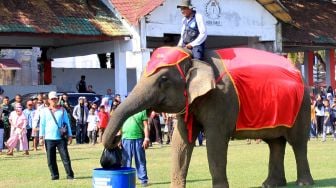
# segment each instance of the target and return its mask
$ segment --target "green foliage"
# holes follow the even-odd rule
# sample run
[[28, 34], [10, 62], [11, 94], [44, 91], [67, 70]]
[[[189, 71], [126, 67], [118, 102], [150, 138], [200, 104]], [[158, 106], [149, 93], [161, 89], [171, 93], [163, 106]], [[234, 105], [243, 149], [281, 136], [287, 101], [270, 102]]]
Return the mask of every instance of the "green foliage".
[[[1, 179], [0, 187], [13, 188], [20, 187], [24, 188], [31, 187], [58, 187], [62, 188], [67, 187], [91, 187], [92, 179], [92, 169], [100, 167], [99, 160], [103, 147], [100, 145], [93, 146], [89, 145], [70, 145], [69, 149], [76, 180], [72, 181], [66, 180], [66, 175], [58, 154], [58, 164], [60, 175], [60, 180], [56, 181], [51, 181], [49, 171], [47, 165], [45, 152], [39, 150], [38, 152], [30, 151], [30, 156], [23, 156], [21, 152], [15, 152], [13, 157], [4, 155], [0, 155], [0, 175]], [[244, 139], [239, 141], [231, 141], [229, 145], [227, 171], [230, 187], [260, 187], [267, 175], [269, 151], [268, 146], [264, 143], [256, 144], [253, 140], [251, 145], [247, 145]], [[314, 140], [309, 142], [308, 153], [311, 171], [316, 184], [314, 187], [336, 187], [335, 169], [336, 165], [336, 143], [330, 136], [326, 142], [322, 142]], [[148, 174], [151, 188], [164, 188], [169, 187], [170, 182], [171, 154], [171, 147], [166, 145], [161, 148], [157, 145], [155, 145], [146, 151]], [[206, 188], [211, 187], [211, 178], [207, 162], [206, 147], [195, 147], [192, 158], [187, 179], [187, 188]], [[285, 168], [288, 187], [295, 187], [296, 175], [296, 167], [293, 153], [290, 145], [286, 145]], [[136, 185], [139, 186], [138, 180]]]

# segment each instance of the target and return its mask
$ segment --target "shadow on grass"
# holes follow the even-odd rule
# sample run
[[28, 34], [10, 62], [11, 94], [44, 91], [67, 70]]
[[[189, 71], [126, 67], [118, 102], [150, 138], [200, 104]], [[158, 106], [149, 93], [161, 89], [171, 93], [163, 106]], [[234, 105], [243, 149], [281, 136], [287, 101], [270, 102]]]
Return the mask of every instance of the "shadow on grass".
[[[306, 186], [309, 187], [336, 187], [336, 178], [326, 178], [328, 179], [324, 179], [314, 180], [314, 185], [312, 186]], [[288, 187], [296, 187], [298, 186], [294, 183], [296, 182], [291, 182], [287, 184], [290, 186]]]
[[92, 176], [81, 176], [83, 177], [79, 176], [81, 177], [76, 177], [74, 178], [79, 180], [80, 179], [92, 179]]
[[[167, 182], [150, 182], [150, 185], [170, 185], [171, 182], [169, 181]], [[185, 183], [189, 184], [187, 183], [198, 182], [207, 181], [211, 181], [211, 179], [199, 179], [195, 180], [186, 180], [188, 181]]]
[[93, 159], [91, 158], [71, 158], [71, 161], [77, 161], [84, 160]]
[[[336, 187], [336, 178], [330, 178], [326, 179], [314, 180], [314, 185], [310, 186], [304, 186], [306, 187], [310, 187], [308, 188], [313, 187], [311, 188], [316, 187]], [[300, 187], [294, 182], [288, 182], [286, 187], [286, 188], [291, 187]], [[249, 187], [252, 188], [261, 188], [261, 186], [257, 186], [259, 187]]]

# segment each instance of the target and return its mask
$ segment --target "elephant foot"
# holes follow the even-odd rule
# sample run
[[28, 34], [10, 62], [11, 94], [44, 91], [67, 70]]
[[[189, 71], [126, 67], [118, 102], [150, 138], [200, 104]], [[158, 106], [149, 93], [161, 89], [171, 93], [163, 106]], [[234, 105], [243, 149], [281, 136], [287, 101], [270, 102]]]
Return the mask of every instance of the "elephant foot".
[[214, 178], [212, 181], [212, 187], [215, 188], [229, 188], [229, 182], [228, 184], [227, 178]]
[[229, 188], [229, 184], [227, 183], [223, 184], [219, 184], [213, 185], [213, 188]]
[[296, 183], [298, 186], [302, 186], [313, 185], [314, 184], [314, 180], [310, 177], [311, 178], [302, 178], [297, 180]]
[[175, 183], [172, 182], [170, 186], [170, 188], [185, 188], [186, 187], [185, 184], [181, 184]]
[[287, 182], [285, 178], [278, 179], [280, 178], [274, 179], [269, 178], [263, 182], [262, 187], [265, 188], [271, 188], [275, 187], [286, 186], [287, 184]]
[[171, 183], [170, 188], [185, 188], [186, 186], [186, 180], [182, 178], [176, 177], [174, 176], [172, 179]]

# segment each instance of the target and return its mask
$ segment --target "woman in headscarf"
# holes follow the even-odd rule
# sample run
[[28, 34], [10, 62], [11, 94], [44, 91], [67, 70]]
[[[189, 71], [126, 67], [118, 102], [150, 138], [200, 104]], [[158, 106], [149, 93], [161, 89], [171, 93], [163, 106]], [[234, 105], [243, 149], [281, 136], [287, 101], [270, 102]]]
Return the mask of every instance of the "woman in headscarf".
[[11, 126], [11, 131], [12, 133], [10, 137], [6, 142], [6, 146], [8, 149], [7, 155], [13, 155], [14, 148], [17, 146], [18, 142], [20, 143], [20, 149], [24, 150], [24, 155], [29, 155], [28, 148], [28, 142], [26, 134], [27, 134], [26, 125], [27, 127], [27, 119], [23, 112], [23, 108], [21, 104], [16, 102], [15, 107], [15, 111], [11, 112], [9, 119]]

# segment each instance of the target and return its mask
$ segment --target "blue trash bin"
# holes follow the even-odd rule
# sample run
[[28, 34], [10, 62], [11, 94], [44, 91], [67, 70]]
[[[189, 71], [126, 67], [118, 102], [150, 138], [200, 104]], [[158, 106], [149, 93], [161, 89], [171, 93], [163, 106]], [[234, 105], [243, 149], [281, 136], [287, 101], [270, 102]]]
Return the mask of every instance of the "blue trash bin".
[[122, 167], [122, 168], [110, 170], [112, 169], [109, 169], [97, 168], [93, 170], [92, 187], [95, 188], [135, 188], [136, 186], [136, 170], [133, 168], [126, 167]]

